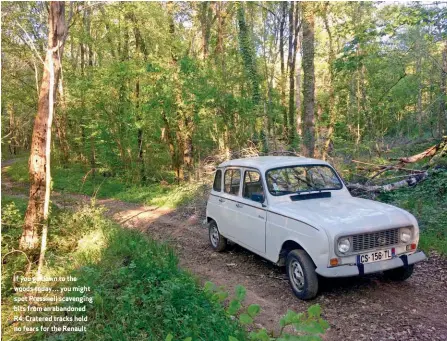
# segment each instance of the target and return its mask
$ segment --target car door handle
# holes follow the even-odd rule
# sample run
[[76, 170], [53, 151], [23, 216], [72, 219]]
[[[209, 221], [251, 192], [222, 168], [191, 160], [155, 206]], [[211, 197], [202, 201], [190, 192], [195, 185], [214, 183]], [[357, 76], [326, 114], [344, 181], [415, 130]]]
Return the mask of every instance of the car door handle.
[[243, 208], [243, 205], [241, 204], [236, 204], [236, 207], [241, 208]]
[[223, 203], [224, 201], [225, 203], [225, 200], [221, 198], [220, 200], [219, 198], [219, 202]]

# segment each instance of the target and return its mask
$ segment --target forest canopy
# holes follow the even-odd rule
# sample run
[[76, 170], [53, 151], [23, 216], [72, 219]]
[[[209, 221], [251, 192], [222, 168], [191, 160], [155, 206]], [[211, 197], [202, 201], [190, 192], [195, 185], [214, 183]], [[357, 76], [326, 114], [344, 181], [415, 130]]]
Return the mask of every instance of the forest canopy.
[[[209, 155], [238, 156], [243, 148], [254, 147], [264, 153], [289, 151], [328, 159], [338, 147], [348, 145], [358, 151], [363, 143], [395, 137], [415, 138], [440, 137], [446, 133], [447, 8], [445, 3], [318, 2], [68, 2], [65, 8], [68, 27], [57, 94], [53, 128], [53, 157], [62, 165], [80, 163], [93, 172], [120, 176], [135, 184], [161, 181], [186, 180], [196, 176], [197, 165]], [[2, 2], [2, 146], [12, 154], [29, 149], [48, 38], [48, 2]]]

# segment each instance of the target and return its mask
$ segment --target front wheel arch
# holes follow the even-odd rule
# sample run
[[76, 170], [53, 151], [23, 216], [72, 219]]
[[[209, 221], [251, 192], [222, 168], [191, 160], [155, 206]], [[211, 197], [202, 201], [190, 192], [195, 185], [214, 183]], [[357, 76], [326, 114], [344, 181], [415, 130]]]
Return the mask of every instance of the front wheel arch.
[[277, 263], [278, 266], [285, 266], [286, 264], [287, 255], [292, 251], [295, 250], [302, 250], [307, 253], [307, 254], [314, 264], [314, 266], [316, 266], [315, 262], [312, 258], [312, 257], [306, 249], [301, 246], [298, 242], [292, 239], [288, 239], [282, 244], [279, 255], [279, 259]]

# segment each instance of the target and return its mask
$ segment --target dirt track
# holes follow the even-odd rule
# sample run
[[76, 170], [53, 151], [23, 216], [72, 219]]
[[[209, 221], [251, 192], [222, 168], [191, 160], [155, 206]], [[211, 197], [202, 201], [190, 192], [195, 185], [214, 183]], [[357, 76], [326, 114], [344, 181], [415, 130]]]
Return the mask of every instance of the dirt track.
[[[324, 316], [332, 325], [324, 340], [400, 340], [405, 341], [428, 340], [432, 341], [447, 340], [447, 260], [434, 254], [430, 255], [429, 260], [418, 264], [412, 277], [404, 283], [387, 282], [381, 275], [323, 281], [320, 295], [311, 302], [300, 301], [291, 293], [284, 271], [255, 255], [237, 246], [224, 253], [214, 253], [209, 246], [207, 231], [195, 217], [185, 217], [177, 211], [121, 202], [111, 199], [98, 201], [109, 209], [109, 216], [126, 227], [141, 230], [157, 239], [168, 241], [177, 248], [182, 266], [195, 274], [203, 281], [210, 280], [231, 290], [239, 283], [247, 287], [247, 303], [259, 303], [263, 310], [256, 322], [269, 329], [276, 329], [279, 319], [289, 309], [303, 312], [310, 304], [319, 303], [322, 307]], [[90, 199], [80, 195], [63, 195], [55, 193], [51, 200], [60, 206], [70, 206], [77, 202]], [[3, 174], [2, 179], [2, 192], [12, 195], [23, 195], [26, 189], [10, 182]]]

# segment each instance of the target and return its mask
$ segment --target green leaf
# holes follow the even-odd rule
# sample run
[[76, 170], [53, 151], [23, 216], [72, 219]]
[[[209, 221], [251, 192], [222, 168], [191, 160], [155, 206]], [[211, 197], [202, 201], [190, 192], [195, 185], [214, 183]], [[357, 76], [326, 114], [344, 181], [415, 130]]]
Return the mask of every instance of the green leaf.
[[318, 322], [312, 321], [304, 321], [306, 322], [299, 323], [295, 323], [294, 326], [297, 331], [301, 331], [305, 332], [309, 334], [323, 334], [325, 330]]
[[254, 317], [259, 314], [261, 309], [259, 305], [257, 304], [251, 304], [247, 309], [247, 313], [252, 317]]
[[253, 323], [253, 319], [248, 314], [244, 313], [239, 316], [239, 320], [242, 325], [246, 325], [251, 324]]
[[220, 303], [224, 301], [228, 296], [228, 293], [226, 292], [217, 292], [212, 295], [211, 299]]
[[242, 285], [237, 285], [235, 289], [236, 297], [239, 301], [243, 301], [245, 299], [246, 295], [246, 291], [245, 287], [241, 286]]
[[330, 326], [330, 324], [325, 320], [321, 318], [320, 317], [319, 322], [321, 327], [325, 330], [329, 328]]
[[280, 321], [280, 326], [282, 327], [293, 324], [299, 322], [302, 315], [303, 314], [298, 314], [295, 312], [291, 310], [288, 310], [286, 314]]
[[173, 335], [169, 333], [166, 337], [165, 340], [166, 341], [172, 341], [173, 337]]
[[192, 341], [192, 337], [188, 337], [183, 340], [184, 341]]
[[210, 293], [214, 292], [215, 288], [215, 284], [209, 281], [207, 281], [204, 286], [204, 290], [206, 293]]
[[238, 341], [238, 339], [232, 336], [229, 336], [228, 340], [231, 341]]
[[266, 330], [267, 329], [262, 329], [255, 332], [251, 332], [249, 335], [250, 340], [259, 341], [270, 341], [270, 338]]
[[289, 334], [286, 334], [282, 337], [277, 339], [276, 341], [302, 341], [306, 339], [302, 336], [293, 335]]
[[309, 307], [308, 310], [309, 317], [320, 317], [321, 312], [321, 308], [319, 304], [316, 304]]
[[231, 316], [234, 316], [241, 308], [242, 307], [240, 301], [236, 299], [235, 299], [231, 301], [227, 309], [227, 313]]

